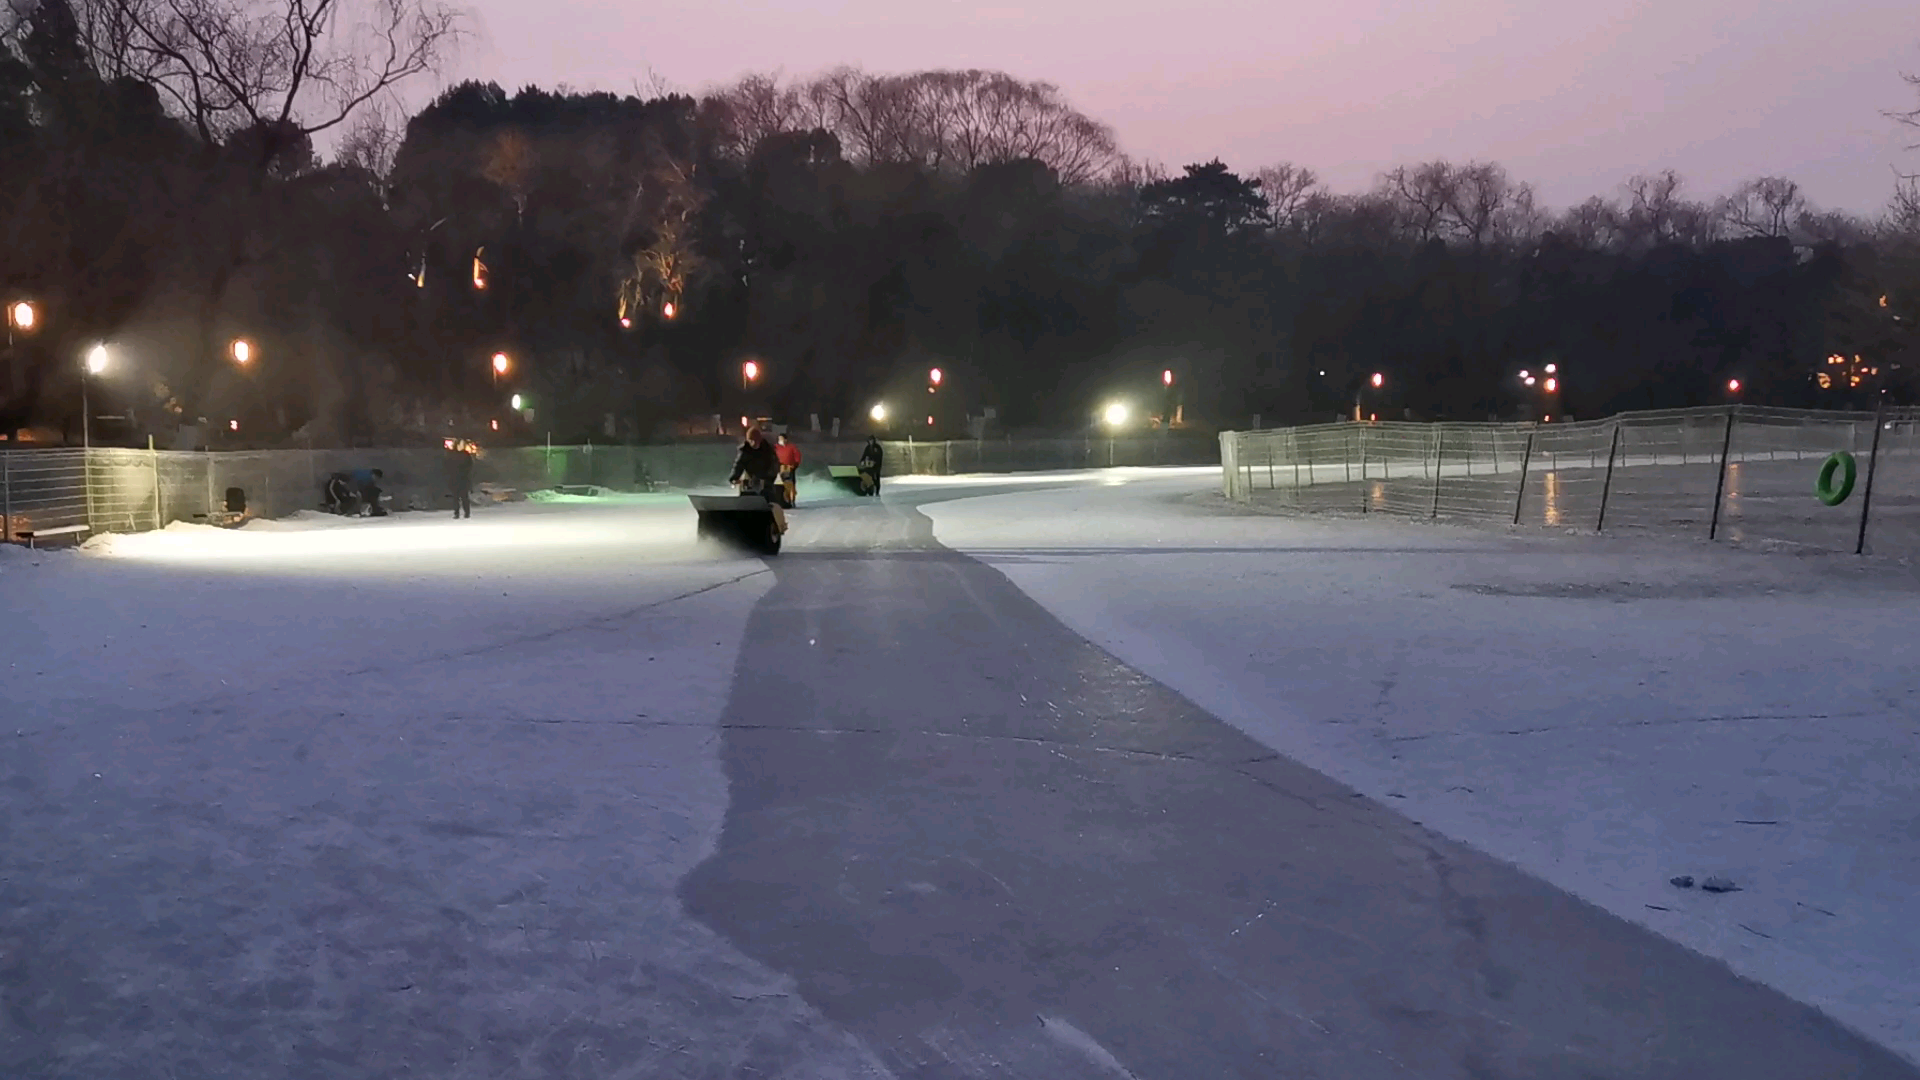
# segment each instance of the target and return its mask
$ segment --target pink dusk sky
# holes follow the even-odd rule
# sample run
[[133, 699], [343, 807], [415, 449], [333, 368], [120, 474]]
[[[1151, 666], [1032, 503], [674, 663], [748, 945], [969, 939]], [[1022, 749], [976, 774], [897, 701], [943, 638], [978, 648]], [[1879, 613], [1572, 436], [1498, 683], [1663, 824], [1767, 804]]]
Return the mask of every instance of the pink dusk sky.
[[476, 33], [449, 76], [632, 93], [653, 74], [685, 92], [698, 92], [756, 70], [802, 77], [844, 63], [875, 72], [978, 67], [1056, 83], [1079, 109], [1111, 125], [1128, 153], [1172, 167], [1218, 157], [1239, 171], [1285, 160], [1313, 168], [1337, 191], [1359, 190], [1395, 164], [1431, 159], [1499, 161], [1555, 207], [1610, 193], [1632, 174], [1673, 167], [1696, 199], [1720, 194], [1753, 175], [1789, 176], [1823, 207], [1874, 213], [1886, 202], [1897, 168], [1920, 173], [1920, 132], [1900, 128], [1882, 114], [1920, 104], [1901, 74], [1920, 71], [1920, 7], [1886, 0], [1596, 0], [1584, 3], [1483, 0], [1280, 2], [1273, 0], [1054, 0], [1044, 3], [889, 0], [475, 0]]

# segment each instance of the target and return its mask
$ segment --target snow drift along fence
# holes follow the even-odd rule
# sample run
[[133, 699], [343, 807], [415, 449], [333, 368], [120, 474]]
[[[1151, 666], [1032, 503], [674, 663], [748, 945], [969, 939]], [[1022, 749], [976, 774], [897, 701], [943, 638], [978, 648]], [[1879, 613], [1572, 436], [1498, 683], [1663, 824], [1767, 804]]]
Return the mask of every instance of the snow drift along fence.
[[[1889, 409], [1880, 414], [1735, 407], [1628, 413], [1607, 420], [1545, 424], [1453, 423], [1346, 423], [1220, 434], [1223, 492], [1233, 500], [1314, 512], [1377, 513], [1577, 530], [1683, 534], [1741, 542], [1778, 542], [1837, 551], [1920, 556], [1920, 409]], [[1837, 450], [1856, 457], [1859, 477], [1852, 495], [1838, 506], [1826, 506], [1813, 494], [1819, 468]]]
[[[241, 487], [253, 515], [275, 517], [321, 505], [323, 484], [332, 473], [365, 467], [382, 469], [383, 485], [399, 508], [442, 509], [450, 506], [445, 451], [439, 448], [337, 449], [189, 452], [96, 448], [0, 451], [0, 537], [13, 540], [21, 530], [88, 524], [94, 532], [135, 532], [160, 528], [173, 521], [204, 521], [224, 510], [228, 487]], [[729, 443], [646, 446], [540, 446], [488, 449], [476, 464], [476, 482], [521, 490], [588, 484], [619, 490], [641, 490], [648, 482], [682, 489], [724, 484], [734, 453]], [[1212, 438], [1162, 434], [1124, 438], [1098, 438], [884, 442], [887, 473], [937, 475], [1139, 465], [1218, 463], [1218, 446]], [[805, 458], [804, 474], [824, 484], [828, 464], [853, 464], [861, 454], [861, 442], [800, 442]]]

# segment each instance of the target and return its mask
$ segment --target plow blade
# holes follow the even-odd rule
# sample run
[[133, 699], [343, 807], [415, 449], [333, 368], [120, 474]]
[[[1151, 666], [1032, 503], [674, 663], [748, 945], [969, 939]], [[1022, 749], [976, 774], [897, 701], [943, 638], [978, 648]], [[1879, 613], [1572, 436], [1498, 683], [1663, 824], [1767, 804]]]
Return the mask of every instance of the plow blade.
[[697, 516], [696, 534], [703, 539], [712, 539], [753, 548], [767, 554], [774, 554], [780, 550], [782, 525], [773, 505], [761, 495], [688, 495]]
[[830, 479], [833, 485], [850, 493], [863, 494], [861, 479], [857, 466], [849, 465], [830, 465], [828, 469]]

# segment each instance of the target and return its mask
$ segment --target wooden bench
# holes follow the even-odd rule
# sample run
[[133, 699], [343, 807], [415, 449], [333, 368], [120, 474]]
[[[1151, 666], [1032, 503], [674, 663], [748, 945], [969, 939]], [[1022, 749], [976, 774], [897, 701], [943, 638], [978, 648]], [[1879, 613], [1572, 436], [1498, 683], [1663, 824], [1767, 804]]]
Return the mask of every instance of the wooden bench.
[[90, 526], [82, 524], [43, 529], [18, 530], [15, 535], [31, 549], [35, 548], [38, 540], [50, 537], [72, 535], [77, 536], [90, 531]]

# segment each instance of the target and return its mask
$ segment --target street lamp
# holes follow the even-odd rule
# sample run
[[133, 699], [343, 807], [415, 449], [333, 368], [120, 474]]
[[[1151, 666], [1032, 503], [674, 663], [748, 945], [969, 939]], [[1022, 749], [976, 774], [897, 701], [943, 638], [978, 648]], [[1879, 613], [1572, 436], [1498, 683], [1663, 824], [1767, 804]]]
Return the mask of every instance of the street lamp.
[[252, 346], [246, 339], [234, 339], [230, 346], [230, 353], [234, 361], [243, 367], [250, 363], [252, 356]]
[[1162, 377], [1163, 386], [1171, 387], [1173, 383], [1173, 374], [1171, 369], [1163, 370]]
[[869, 415], [872, 420], [877, 423], [885, 423], [888, 413], [888, 411], [884, 403], [875, 403], [869, 411]]
[[942, 383], [944, 376], [940, 368], [936, 367], [931, 369], [929, 373], [930, 389], [936, 388]]
[[496, 376], [506, 374], [511, 366], [510, 358], [503, 352], [498, 352], [493, 355], [491, 362], [493, 370]]
[[1109, 427], [1117, 428], [1123, 426], [1129, 420], [1129, 409], [1126, 404], [1119, 402], [1114, 402], [1107, 405], [1104, 410], [1103, 417]]
[[1738, 393], [1741, 389], [1742, 384], [1740, 380], [1736, 378], [1728, 380], [1727, 388], [1730, 393]]
[[37, 324], [38, 312], [31, 302], [22, 300], [10, 305], [7, 310], [9, 334], [9, 341], [11, 345], [11, 332], [17, 330], [23, 333], [32, 332]]
[[515, 393], [510, 397], [510, 407], [516, 412], [521, 410], [523, 406], [523, 399], [521, 394]]
[[81, 381], [83, 424], [83, 448], [90, 448], [90, 420], [89, 377], [103, 373], [109, 365], [110, 356], [104, 344], [96, 344], [86, 355]]
[[[1363, 414], [1363, 402], [1364, 386], [1356, 390], [1354, 409], [1354, 422], [1361, 422]], [[1376, 372], [1371, 374], [1368, 384], [1377, 390], [1384, 386], [1384, 373]]]
[[761, 373], [760, 366], [754, 361], [749, 360], [743, 363], [742, 368], [743, 382], [750, 385], [757, 380]]

